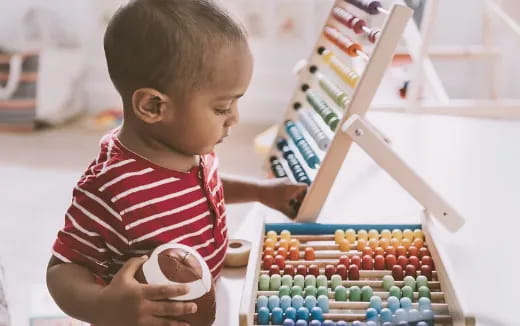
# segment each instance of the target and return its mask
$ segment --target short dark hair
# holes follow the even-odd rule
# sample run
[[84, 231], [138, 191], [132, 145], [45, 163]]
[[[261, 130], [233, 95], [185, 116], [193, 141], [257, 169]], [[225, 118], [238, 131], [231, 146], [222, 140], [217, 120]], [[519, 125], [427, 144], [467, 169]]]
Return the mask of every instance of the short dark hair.
[[212, 58], [223, 46], [246, 40], [245, 30], [211, 0], [131, 0], [128, 4], [120, 8], [114, 15], [108, 25], [104, 38], [104, 48], [110, 77], [125, 102], [130, 99], [134, 91], [139, 88], [150, 87], [164, 93], [172, 91], [178, 96], [183, 96], [190, 90], [201, 89], [211, 78], [212, 70], [210, 66]]

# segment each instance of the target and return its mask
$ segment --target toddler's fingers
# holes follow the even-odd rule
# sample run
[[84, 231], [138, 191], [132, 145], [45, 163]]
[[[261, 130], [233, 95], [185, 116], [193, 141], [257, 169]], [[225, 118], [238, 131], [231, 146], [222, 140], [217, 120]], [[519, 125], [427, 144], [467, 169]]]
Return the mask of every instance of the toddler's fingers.
[[148, 319], [147, 319], [143, 325], [148, 326], [190, 326], [190, 324], [186, 322], [182, 321], [178, 321], [176, 320], [159, 317], [152, 317]]
[[128, 260], [121, 268], [115, 276], [114, 278], [119, 278], [127, 280], [132, 279], [134, 279], [134, 276], [138, 270], [141, 265], [145, 262], [147, 258], [146, 256], [141, 256], [143, 257], [135, 257]]
[[173, 317], [180, 316], [188, 314], [194, 314], [197, 310], [197, 305], [192, 302], [168, 301], [154, 301], [150, 303], [150, 311], [154, 316], [161, 317]]
[[169, 298], [183, 295], [189, 293], [189, 288], [184, 285], [152, 285], [144, 284], [143, 287], [143, 292], [145, 297], [150, 300], [164, 300]]

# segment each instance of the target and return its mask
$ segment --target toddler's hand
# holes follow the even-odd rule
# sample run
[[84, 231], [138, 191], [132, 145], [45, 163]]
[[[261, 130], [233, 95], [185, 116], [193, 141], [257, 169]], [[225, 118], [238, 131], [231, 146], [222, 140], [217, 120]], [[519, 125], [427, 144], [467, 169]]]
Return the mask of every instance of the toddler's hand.
[[143, 284], [137, 282], [134, 276], [141, 265], [146, 261], [146, 257], [133, 258], [126, 262], [120, 270], [114, 277], [111, 283], [102, 290], [99, 297], [98, 306], [102, 316], [95, 326], [179, 326], [190, 325], [185, 322], [176, 321], [174, 317], [186, 314], [196, 312], [197, 308], [196, 304], [192, 302], [175, 302], [166, 300], [169, 298], [186, 294], [189, 289], [185, 286], [163, 286]]
[[274, 179], [264, 180], [260, 182], [260, 202], [287, 215], [288, 217], [293, 218], [297, 215], [298, 210], [305, 195], [308, 187], [306, 184], [302, 183], [294, 184], [287, 178]]

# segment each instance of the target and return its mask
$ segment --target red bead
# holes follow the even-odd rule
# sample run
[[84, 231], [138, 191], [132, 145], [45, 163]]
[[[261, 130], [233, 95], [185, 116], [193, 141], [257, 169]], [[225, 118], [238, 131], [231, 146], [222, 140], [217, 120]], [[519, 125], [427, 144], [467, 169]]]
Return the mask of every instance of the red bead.
[[344, 255], [343, 255], [341, 256], [340, 256], [339, 260], [339, 264], [344, 264], [342, 265], [349, 266], [350, 264], [350, 258], [348, 256]]
[[405, 269], [408, 264], [408, 259], [407, 257], [403, 255], [404, 256], [399, 256], [398, 259], [397, 263], [404, 269]]
[[348, 272], [348, 276], [350, 280], [359, 280], [360, 278], [359, 268], [357, 265], [353, 264], [352, 263], [349, 267]]
[[315, 264], [311, 264], [313, 265], [310, 265], [308, 269], [308, 273], [317, 277], [320, 273], [319, 268], [319, 266]]
[[417, 248], [418, 247], [412, 246], [411, 245], [408, 249], [408, 254], [409, 258], [411, 256], [418, 256], [418, 252], [419, 252]]
[[418, 270], [421, 264], [418, 257], [414, 256], [410, 256], [408, 259], [408, 263], [412, 265], [414, 265], [414, 267]]
[[433, 279], [432, 270], [431, 266], [427, 265], [423, 265], [420, 267], [421, 275], [424, 275], [430, 282]]
[[355, 255], [351, 257], [350, 262], [350, 263], [358, 266], [359, 269], [361, 266], [361, 258], [357, 255]]
[[284, 270], [284, 275], [289, 275], [294, 276], [295, 274], [295, 269], [293, 265], [291, 264], [286, 264]]
[[372, 249], [368, 246], [367, 246], [363, 249], [362, 254], [363, 256], [367, 256], [366, 255], [373, 257], [374, 253]]
[[310, 261], [314, 260], [316, 259], [315, 254], [315, 252], [313, 248], [311, 247], [306, 247], [305, 250], [304, 259]]
[[383, 256], [385, 255], [385, 251], [382, 247], [378, 247], [374, 250], [374, 254], [375, 256], [379, 255]]
[[421, 264], [424, 265], [428, 265], [433, 268], [433, 261], [431, 257], [432, 256], [423, 256], [421, 260]]
[[395, 256], [396, 255], [396, 251], [395, 247], [391, 246], [388, 246], [385, 251], [387, 256], [388, 255], [390, 254]]
[[396, 249], [396, 255], [397, 257], [402, 256], [406, 256], [407, 251], [405, 247], [400, 245]]
[[336, 267], [333, 265], [326, 265], [325, 270], [325, 277], [326, 275], [327, 279], [331, 279], [331, 276], [335, 274], [336, 274]]
[[390, 270], [394, 267], [393, 266], [397, 264], [397, 260], [395, 256], [393, 255], [387, 255], [385, 259], [386, 267], [386, 269]]
[[425, 247], [421, 247], [419, 250], [419, 252], [418, 257], [421, 258], [424, 256], [430, 256], [429, 250]]
[[267, 255], [274, 256], [272, 257], [276, 256], [274, 254], [274, 249], [272, 247], [268, 247], [264, 249], [263, 254], [264, 258]]
[[271, 265], [270, 269], [269, 270], [269, 275], [280, 274], [280, 269], [278, 265]]
[[299, 258], [299, 252], [298, 248], [294, 247], [291, 247], [289, 251], [289, 252], [288, 256], [290, 260], [298, 260]]
[[265, 270], [269, 270], [273, 263], [274, 259], [272, 255], [265, 255], [263, 259], [263, 269]]
[[282, 271], [285, 267], [285, 258], [281, 255], [276, 255], [274, 259], [274, 264], [278, 265]]
[[362, 261], [362, 269], [365, 270], [372, 270], [373, 268], [373, 260], [372, 256], [368, 255], [364, 255]]
[[399, 265], [394, 265], [392, 268], [392, 275], [395, 281], [402, 281], [404, 277], [403, 270], [401, 266]]
[[301, 264], [297, 266], [297, 274], [304, 276], [308, 275], [307, 274], [307, 269], [306, 265]]
[[347, 265], [339, 264], [336, 268], [336, 274], [340, 275], [342, 279], [343, 280], [347, 280], [348, 276], [348, 270], [346, 266]]
[[416, 267], [413, 265], [410, 264], [406, 266], [406, 274], [407, 276], [411, 276], [415, 278], [417, 277]]
[[277, 255], [279, 255], [283, 257], [284, 259], [287, 258], [287, 254], [288, 254], [286, 249], [283, 247], [279, 247], [277, 251]]
[[385, 260], [384, 256], [380, 255], [376, 255], [374, 259], [374, 269], [379, 270], [384, 270], [385, 268]]

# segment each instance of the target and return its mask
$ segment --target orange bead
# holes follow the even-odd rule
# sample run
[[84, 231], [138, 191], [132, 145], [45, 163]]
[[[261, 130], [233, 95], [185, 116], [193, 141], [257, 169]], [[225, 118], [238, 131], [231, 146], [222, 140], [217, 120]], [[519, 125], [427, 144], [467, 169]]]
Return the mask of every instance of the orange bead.
[[424, 246], [424, 241], [422, 239], [418, 238], [417, 238], [413, 240], [413, 246], [417, 247], [415, 248], [420, 248]]
[[370, 246], [374, 251], [378, 246], [378, 240], [373, 238], [368, 241], [369, 248]]
[[285, 248], [283, 249], [288, 250], [289, 248], [289, 241], [288, 241], [285, 239], [281, 239], [278, 243], [279, 248]]
[[395, 248], [397, 248], [401, 243], [402, 242], [398, 239], [394, 237], [394, 239], [393, 237], [390, 241], [390, 245], [394, 247]]
[[403, 246], [401, 245], [396, 248], [396, 255], [397, 257], [401, 256], [405, 256], [407, 251], [407, 249]]
[[411, 242], [408, 238], [404, 238], [401, 240], [401, 244], [407, 249], [411, 246], [412, 243]]
[[367, 247], [363, 248], [362, 252], [362, 256], [368, 256], [366, 255], [373, 257], [374, 255], [374, 251], [373, 253], [372, 247], [371, 249], [368, 245]]
[[286, 258], [288, 253], [286, 248], [282, 247], [279, 247], [277, 251], [277, 255], [279, 255], [283, 257], [284, 259]]
[[386, 250], [386, 249], [390, 244], [390, 240], [386, 238], [383, 238], [379, 240], [379, 246], [385, 250]]
[[376, 249], [374, 251], [374, 256], [375, 256], [379, 255], [384, 256], [384, 254], [385, 250], [381, 247], [376, 247]]
[[266, 238], [265, 243], [264, 241], [264, 246], [267, 248], [274, 248], [276, 245], [276, 241], [271, 238]]
[[271, 247], [267, 247], [269, 248], [265, 248], [263, 252], [263, 254], [264, 256], [269, 255], [274, 257], [275, 256], [274, 253], [274, 249]]
[[290, 260], [299, 260], [299, 252], [298, 248], [294, 247], [292, 247], [289, 249], [289, 253], [288, 256]]
[[363, 239], [358, 239], [356, 248], [360, 251], [362, 251], [367, 245], [367, 241]]
[[316, 259], [314, 248], [310, 247], [306, 247], [304, 256], [305, 260], [311, 261]]
[[340, 241], [339, 246], [340, 251], [345, 252], [350, 250], [351, 249], [351, 245], [349, 241], [346, 239], [344, 239]]
[[392, 246], [388, 246], [385, 251], [387, 256], [389, 254], [390, 254], [395, 256], [396, 254], [396, 249]]
[[289, 248], [292, 247], [294, 247], [299, 248], [300, 246], [299, 240], [297, 239], [291, 239], [289, 243]]

